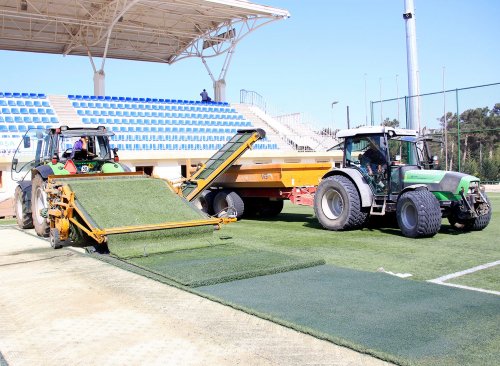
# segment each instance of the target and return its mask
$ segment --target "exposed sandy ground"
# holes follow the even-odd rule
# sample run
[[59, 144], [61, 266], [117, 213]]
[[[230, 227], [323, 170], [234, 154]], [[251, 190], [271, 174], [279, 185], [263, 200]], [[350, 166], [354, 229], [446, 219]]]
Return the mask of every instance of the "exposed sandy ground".
[[13, 228], [0, 228], [0, 352], [10, 365], [246, 365], [389, 365], [381, 361], [272, 323], [183, 291], [128, 272], [68, 249], [53, 251], [47, 242]]

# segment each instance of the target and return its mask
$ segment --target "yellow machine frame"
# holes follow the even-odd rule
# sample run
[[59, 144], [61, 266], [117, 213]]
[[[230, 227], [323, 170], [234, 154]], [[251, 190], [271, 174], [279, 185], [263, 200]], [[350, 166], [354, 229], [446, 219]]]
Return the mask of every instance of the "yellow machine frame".
[[[64, 179], [74, 179], [74, 176], [62, 176], [52, 175], [48, 177], [47, 194], [48, 209], [47, 213], [50, 220], [50, 230], [56, 229], [58, 233], [58, 240], [62, 242], [69, 239], [70, 227], [70, 223], [79, 228], [98, 243], [105, 243], [107, 240], [107, 235], [114, 234], [149, 231], [167, 229], [212, 225], [220, 227], [220, 225], [236, 221], [236, 218], [211, 218], [179, 222], [167, 222], [158, 224], [129, 226], [100, 229], [95, 227], [86, 218], [84, 214], [75, 203], [75, 195], [68, 185], [64, 183]], [[95, 178], [100, 178], [105, 179], [111, 176], [147, 176], [142, 173], [133, 173], [94, 174], [90, 177]], [[77, 220], [75, 217], [76, 212], [82, 221]]]

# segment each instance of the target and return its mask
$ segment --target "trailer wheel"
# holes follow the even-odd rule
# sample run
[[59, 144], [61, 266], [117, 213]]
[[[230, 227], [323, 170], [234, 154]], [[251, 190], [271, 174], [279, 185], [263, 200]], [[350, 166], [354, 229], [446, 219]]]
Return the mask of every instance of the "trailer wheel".
[[50, 228], [47, 218], [43, 217], [42, 212], [47, 210], [47, 198], [45, 190], [45, 186], [46, 184], [41, 175], [36, 175], [32, 182], [32, 198], [31, 202], [33, 222], [35, 230], [38, 236], [44, 237], [48, 237]]
[[283, 200], [275, 200], [277, 201], [270, 200], [266, 200], [263, 207], [262, 206], [261, 215], [263, 217], [274, 217], [280, 214], [284, 206], [284, 204]]
[[397, 203], [397, 218], [399, 227], [404, 236], [413, 238], [424, 237], [432, 237], [438, 232], [441, 226], [441, 221], [442, 217], [439, 203], [436, 197], [430, 192], [426, 190], [407, 191], [401, 195]]
[[59, 230], [55, 228], [51, 229], [50, 230], [50, 243], [52, 248], [55, 249], [60, 249], [63, 247], [62, 243], [60, 239]]
[[215, 192], [210, 190], [206, 190], [199, 196], [198, 200], [201, 208], [200, 207], [201, 210], [209, 215], [213, 215], [214, 214], [213, 201], [214, 203]]
[[321, 181], [315, 194], [314, 201], [314, 212], [319, 222], [325, 229], [337, 231], [338, 230], [347, 230], [361, 227], [365, 223], [368, 213], [362, 210], [360, 196], [355, 186], [351, 180], [342, 176], [330, 176]]
[[242, 199], [236, 192], [232, 191], [223, 190], [215, 195], [213, 203], [213, 207], [215, 215], [227, 214], [228, 209], [234, 209], [236, 213], [236, 217], [239, 219], [243, 216], [244, 210], [244, 203]]
[[24, 190], [21, 186], [17, 186], [14, 193], [15, 201], [15, 210], [16, 218], [18, 226], [22, 229], [29, 229], [33, 228], [33, 220], [31, 212], [31, 201], [28, 195], [28, 189], [31, 190], [31, 185]]

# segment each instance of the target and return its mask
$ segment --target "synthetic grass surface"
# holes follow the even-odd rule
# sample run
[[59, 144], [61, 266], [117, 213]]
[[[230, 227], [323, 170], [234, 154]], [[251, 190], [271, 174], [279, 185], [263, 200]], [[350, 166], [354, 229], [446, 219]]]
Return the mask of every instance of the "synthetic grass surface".
[[289, 272], [197, 288], [200, 292], [217, 298], [224, 302], [277, 322], [354, 349], [390, 361], [402, 364], [429, 365], [500, 365], [500, 334], [498, 328], [500, 321], [500, 297], [416, 281], [404, 280], [386, 274], [365, 272], [328, 266], [320, 266]]
[[[489, 197], [493, 206], [493, 215], [489, 226], [482, 231], [464, 233], [451, 227], [444, 219], [440, 231], [434, 238], [412, 239], [403, 237], [397, 226], [383, 225], [373, 225], [362, 230], [335, 232], [322, 229], [314, 216], [313, 209], [309, 207], [295, 206], [287, 202], [282, 213], [275, 218], [254, 220], [244, 219], [235, 224], [223, 226], [223, 230], [226, 235], [233, 237], [236, 244], [253, 248], [263, 248], [278, 252], [306, 257], [312, 255], [325, 259], [327, 263], [343, 267], [375, 272], [380, 268], [397, 273], [412, 273], [411, 279], [420, 280], [427, 280], [436, 278], [500, 259], [498, 240], [500, 236], [500, 194], [489, 193]], [[486, 281], [485, 285], [494, 284], [493, 290], [500, 291], [500, 277]]]
[[[65, 180], [75, 194], [76, 204], [84, 210], [86, 218], [90, 220], [96, 228], [107, 229], [121, 227], [201, 220], [207, 218], [202, 213], [194, 208], [186, 201], [171, 191], [164, 181], [158, 179], [137, 177], [129, 178], [117, 177], [102, 179], [85, 179]], [[108, 248], [113, 255], [123, 258], [142, 256], [174, 249], [197, 246], [207, 245], [213, 232], [213, 225], [202, 226], [108, 235]]]
[[471, 287], [479, 287], [488, 290], [498, 291], [500, 275], [500, 265], [489, 268], [459, 277], [451, 279], [445, 282], [449, 283], [468, 286]]
[[262, 250], [250, 249], [228, 244], [188, 250], [182, 250], [174, 252], [153, 255], [146, 257], [129, 259], [128, 262], [168, 278], [185, 286], [194, 287], [225, 282], [277, 273], [324, 264], [323, 260], [313, 260]]

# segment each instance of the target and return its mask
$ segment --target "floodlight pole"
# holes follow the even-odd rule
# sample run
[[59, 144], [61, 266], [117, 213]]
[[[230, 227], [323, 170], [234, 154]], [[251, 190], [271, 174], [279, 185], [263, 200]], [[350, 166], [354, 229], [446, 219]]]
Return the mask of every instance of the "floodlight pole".
[[416, 24], [415, 19], [414, 4], [413, 0], [405, 0], [405, 11], [403, 15], [405, 21], [406, 29], [407, 62], [408, 84], [408, 95], [412, 97], [409, 98], [409, 122], [410, 120], [409, 128], [416, 130], [420, 133], [420, 119], [419, 121], [420, 103], [419, 79], [418, 72], [419, 68], [418, 64], [416, 35]]

